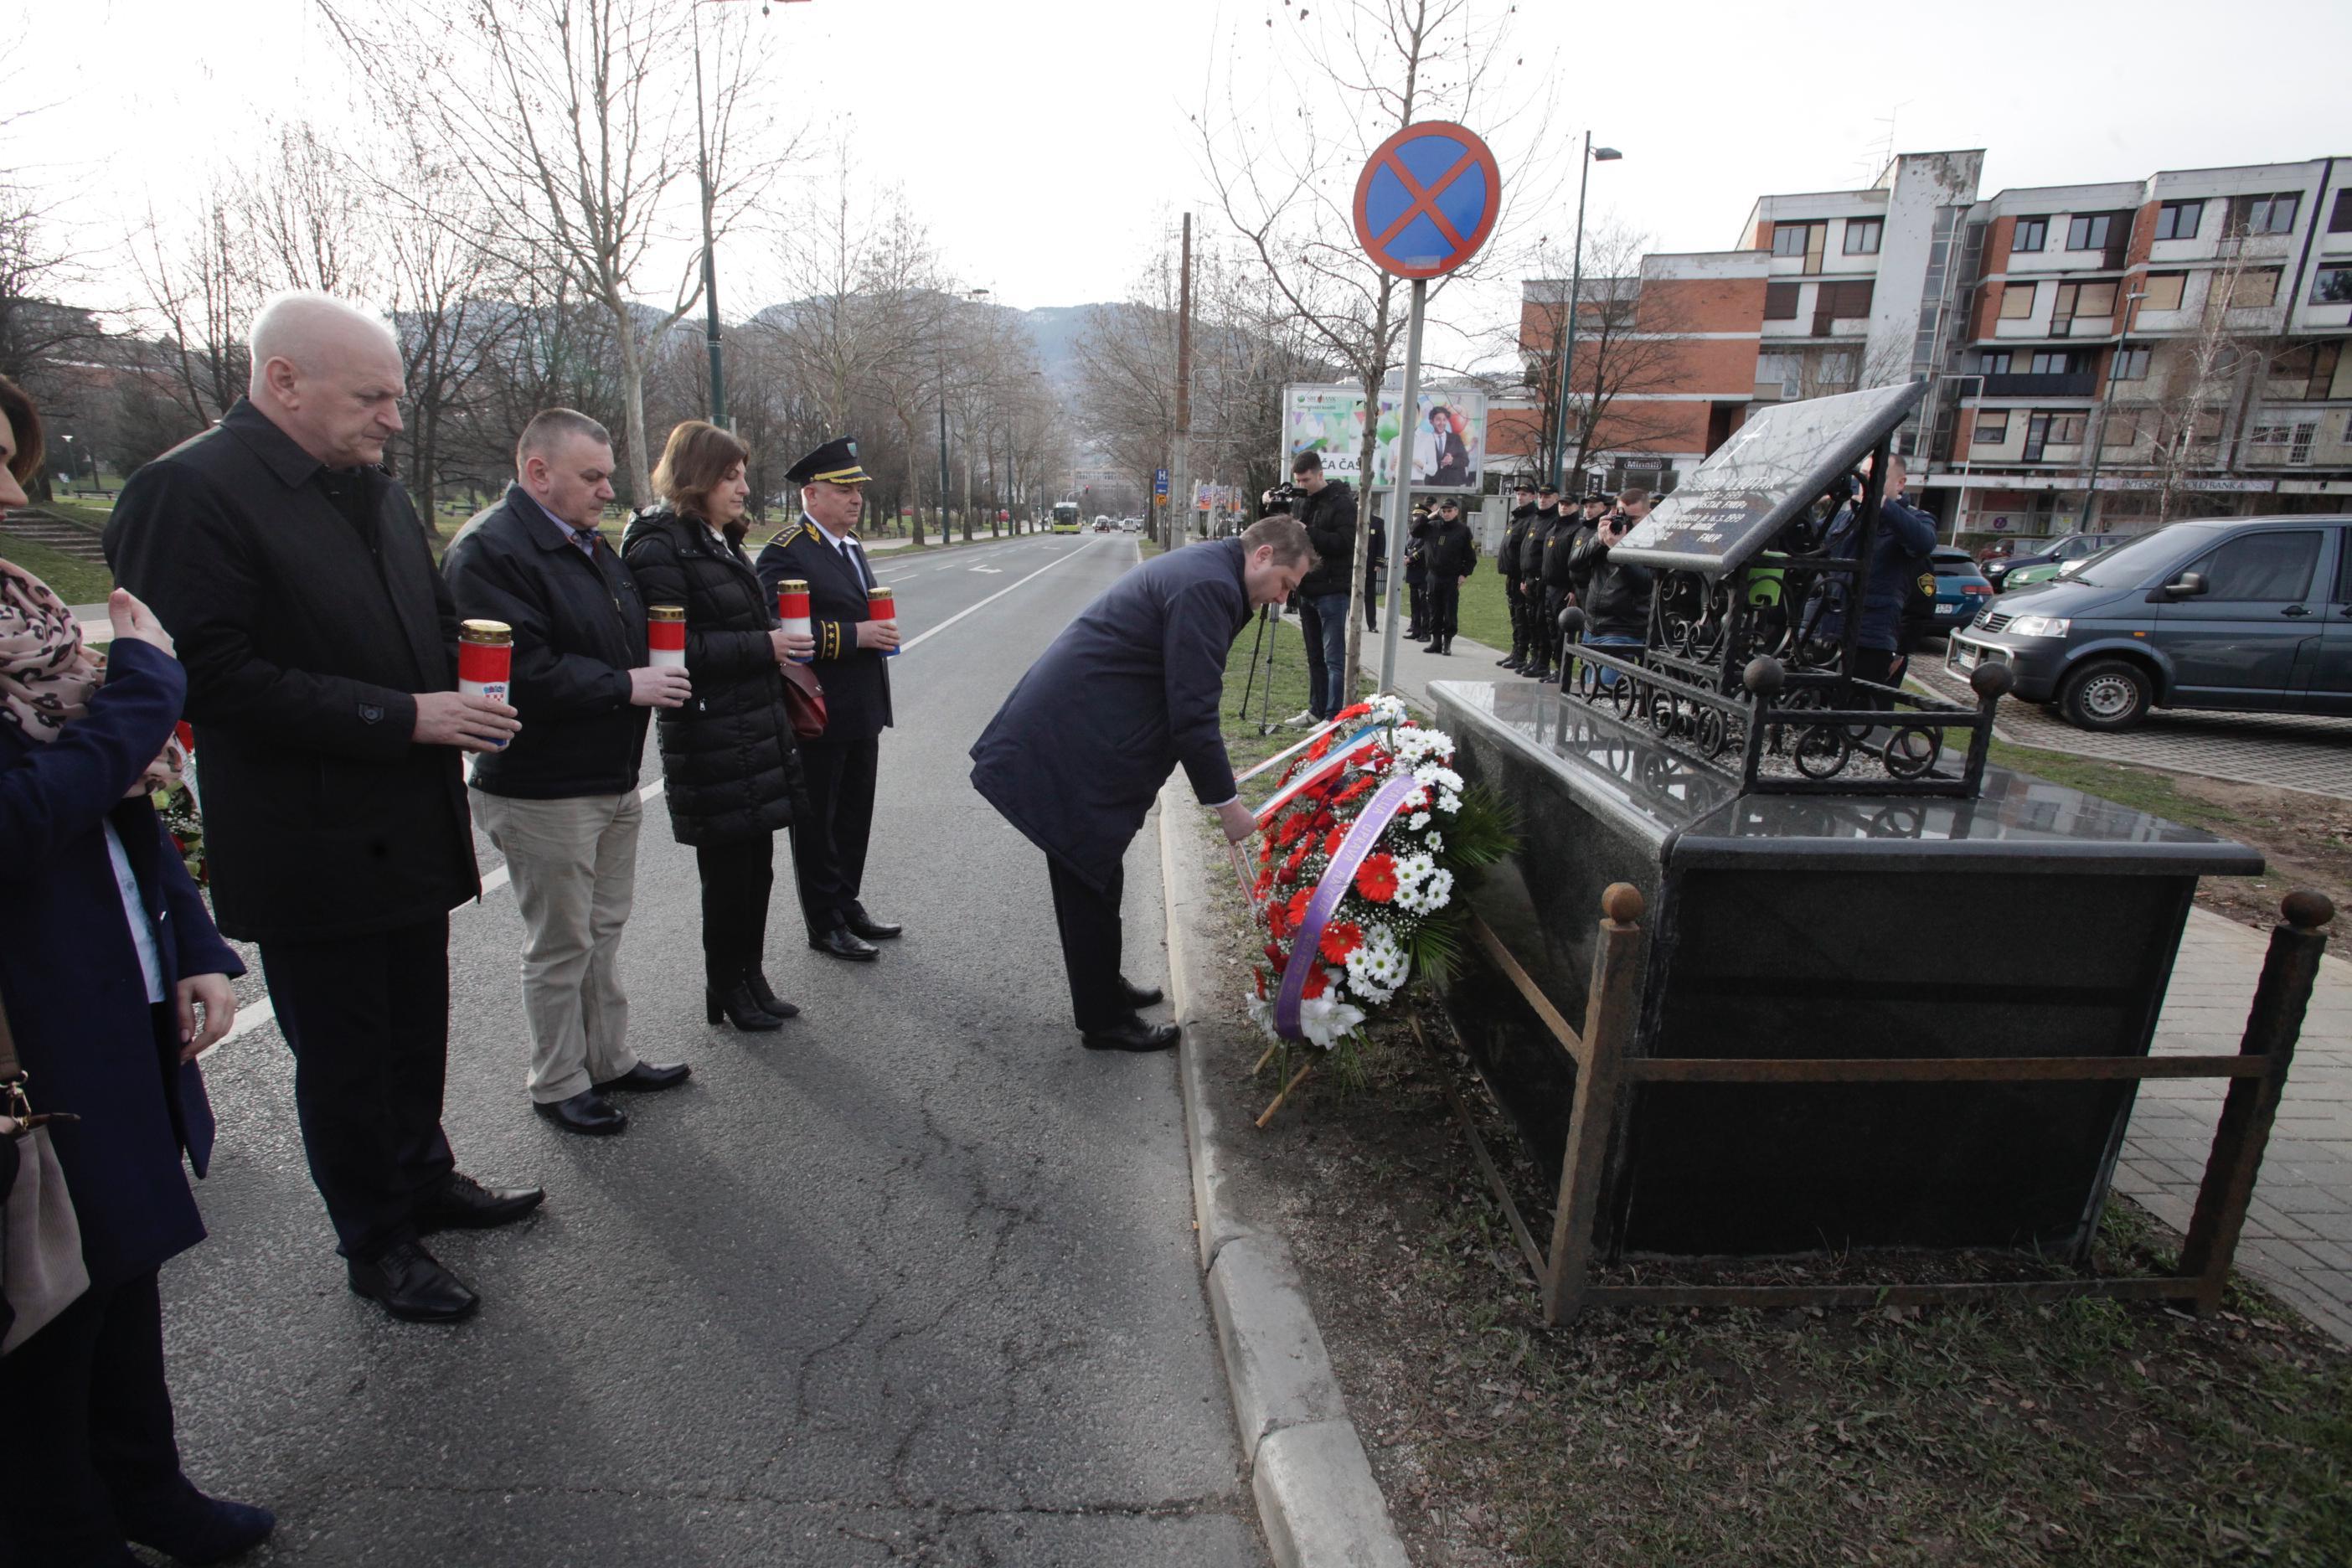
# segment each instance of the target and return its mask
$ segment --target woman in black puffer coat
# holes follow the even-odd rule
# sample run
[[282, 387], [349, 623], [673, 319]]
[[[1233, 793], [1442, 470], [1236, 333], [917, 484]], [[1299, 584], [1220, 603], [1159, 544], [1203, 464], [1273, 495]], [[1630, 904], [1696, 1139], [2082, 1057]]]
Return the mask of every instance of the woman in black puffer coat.
[[740, 542], [746, 530], [748, 448], [725, 430], [693, 420], [675, 427], [651, 479], [665, 505], [633, 519], [624, 536], [624, 555], [646, 604], [686, 608], [687, 663], [694, 694], [683, 707], [659, 710], [657, 730], [674, 837], [696, 850], [701, 886], [708, 1020], [750, 1030], [772, 1030], [799, 1009], [777, 996], [761, 972], [776, 831], [789, 826], [804, 794], [801, 762], [786, 705], [781, 661], [814, 653], [812, 638], [783, 632]]

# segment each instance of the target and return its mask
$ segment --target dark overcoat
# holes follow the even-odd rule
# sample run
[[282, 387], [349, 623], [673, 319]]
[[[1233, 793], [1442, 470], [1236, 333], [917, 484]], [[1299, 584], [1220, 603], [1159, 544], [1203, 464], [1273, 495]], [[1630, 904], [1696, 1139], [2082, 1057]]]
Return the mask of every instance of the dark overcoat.
[[774, 534], [761, 550], [755, 565], [772, 605], [780, 582], [799, 579], [810, 584], [812, 631], [817, 644], [813, 667], [824, 690], [827, 711], [826, 743], [872, 741], [894, 722], [887, 654], [856, 646], [856, 624], [869, 619], [867, 590], [874, 585], [870, 563], [859, 549], [860, 572], [804, 513], [794, 525]]
[[147, 602], [173, 638], [187, 676], [187, 708], [201, 763], [213, 901], [221, 931], [255, 942], [341, 939], [436, 920], [480, 891], [457, 749], [415, 744], [415, 694], [456, 689], [457, 614], [415, 510], [402, 488], [381, 469], [343, 470], [339, 482], [363, 487], [365, 531], [341, 512], [320, 483], [324, 467], [243, 399], [213, 428], [142, 468], [127, 483], [105, 534], [106, 552], [120, 584]]
[[504, 749], [474, 756], [471, 782], [488, 794], [518, 798], [570, 798], [615, 795], [637, 788], [649, 708], [631, 704], [631, 670], [648, 662], [646, 602], [622, 556], [600, 542], [593, 560], [528, 492], [512, 485], [501, 502], [471, 519], [445, 552], [444, 571], [461, 615], [506, 622], [513, 632], [509, 699], [524, 727]]
[[660, 710], [656, 723], [666, 778], [665, 796], [677, 842], [696, 847], [761, 837], [791, 825], [804, 783], [772, 635], [778, 623], [772, 606], [740, 545], [716, 535], [704, 521], [665, 509], [634, 517], [624, 535], [624, 556], [646, 605], [681, 605], [687, 615], [687, 670], [694, 690], [684, 706]]
[[199, 1177], [207, 1169], [215, 1126], [198, 1067], [180, 1061], [175, 1023], [158, 1027], [105, 840], [104, 825], [113, 824], [151, 921], [165, 998], [187, 974], [243, 974], [245, 966], [218, 934], [184, 864], [146, 799], [123, 796], [163, 747], [180, 712], [186, 682], [180, 664], [142, 641], [116, 640], [107, 679], [84, 718], [68, 722], [52, 742], [31, 742], [14, 725], [0, 721], [0, 990], [35, 1110], [77, 1113], [79, 1121], [52, 1123], [53, 1141], [81, 1231], [85, 1259], [94, 1284], [122, 1283], [201, 1241], [205, 1232], [182, 1166], [183, 1152]]
[[1124, 575], [1076, 617], [1029, 669], [971, 749], [973, 786], [1031, 840], [1098, 890], [1108, 886], [1162, 784], [1181, 763], [1198, 801], [1215, 806], [1237, 793], [1219, 728], [1223, 669], [1229, 647], [1250, 618], [1241, 540], [1202, 542], [1160, 555]]

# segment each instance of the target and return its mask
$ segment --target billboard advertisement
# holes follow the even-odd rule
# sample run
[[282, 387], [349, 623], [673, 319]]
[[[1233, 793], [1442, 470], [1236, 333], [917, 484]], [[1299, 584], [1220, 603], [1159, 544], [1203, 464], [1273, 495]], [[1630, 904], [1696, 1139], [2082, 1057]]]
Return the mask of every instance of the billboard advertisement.
[[[1421, 390], [1412, 427], [1411, 482], [1415, 489], [1475, 492], [1480, 489], [1486, 456], [1487, 395], [1478, 389], [1437, 387]], [[1300, 453], [1313, 449], [1321, 457], [1327, 476], [1347, 481], [1360, 493], [1367, 488], [1360, 462], [1365, 423], [1365, 397], [1357, 385], [1292, 384], [1285, 388], [1284, 469]], [[1381, 396], [1371, 489], [1393, 486], [1401, 427], [1399, 390], [1388, 389]]]

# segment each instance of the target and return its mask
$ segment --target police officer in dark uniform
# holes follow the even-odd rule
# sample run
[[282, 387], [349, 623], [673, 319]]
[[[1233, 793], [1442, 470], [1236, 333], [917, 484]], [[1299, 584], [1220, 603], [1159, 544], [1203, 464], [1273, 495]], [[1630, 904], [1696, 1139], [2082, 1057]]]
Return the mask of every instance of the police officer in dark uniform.
[[1544, 553], [1550, 537], [1561, 521], [1557, 487], [1548, 481], [1536, 488], [1537, 504], [1526, 539], [1506, 580], [1506, 589], [1515, 608], [1525, 616], [1528, 630], [1528, 657], [1517, 667], [1523, 674], [1544, 679], [1557, 653], [1558, 628], [1545, 615], [1542, 571]]
[[1514, 485], [1514, 505], [1498, 551], [1496, 567], [1504, 581], [1512, 635], [1512, 646], [1505, 657], [1496, 661], [1502, 668], [1522, 670], [1535, 655], [1534, 629], [1527, 603], [1517, 591], [1520, 558], [1536, 526], [1538, 511], [1535, 481], [1526, 478]]
[[868, 592], [877, 583], [854, 529], [862, 510], [862, 487], [871, 479], [859, 464], [854, 438], [828, 440], [786, 471], [786, 480], [802, 487], [803, 515], [765, 544], [755, 563], [759, 577], [772, 598], [783, 580], [799, 579], [808, 584], [815, 670], [825, 692], [825, 734], [799, 742], [811, 810], [794, 815], [793, 829], [795, 865], [811, 948], [845, 960], [868, 962], [878, 956], [873, 942], [899, 936], [902, 927], [869, 916], [860, 899], [878, 772], [878, 733], [893, 722], [887, 655], [899, 644], [895, 623], [868, 618]]
[[1405, 555], [1405, 574], [1409, 608], [1409, 623], [1404, 635], [1412, 641], [1427, 641], [1431, 636], [1428, 619], [1426, 548], [1434, 529], [1427, 503], [1415, 503], [1412, 510]]
[[1461, 514], [1459, 499], [1449, 495], [1438, 502], [1438, 521], [1425, 549], [1431, 633], [1429, 652], [1448, 656], [1458, 629], [1458, 607], [1462, 581], [1475, 570], [1479, 556], [1474, 534]]

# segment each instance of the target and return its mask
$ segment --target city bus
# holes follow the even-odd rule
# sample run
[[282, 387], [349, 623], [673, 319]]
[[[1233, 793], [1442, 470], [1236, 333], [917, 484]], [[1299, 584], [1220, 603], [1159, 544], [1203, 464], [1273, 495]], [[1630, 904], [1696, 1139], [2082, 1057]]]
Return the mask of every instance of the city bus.
[[1052, 531], [1056, 534], [1077, 534], [1081, 530], [1080, 510], [1075, 502], [1065, 501], [1055, 504], [1052, 510]]

